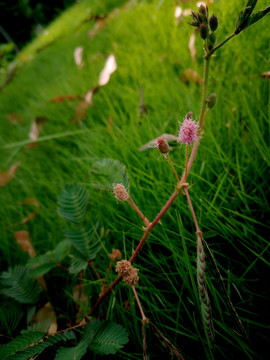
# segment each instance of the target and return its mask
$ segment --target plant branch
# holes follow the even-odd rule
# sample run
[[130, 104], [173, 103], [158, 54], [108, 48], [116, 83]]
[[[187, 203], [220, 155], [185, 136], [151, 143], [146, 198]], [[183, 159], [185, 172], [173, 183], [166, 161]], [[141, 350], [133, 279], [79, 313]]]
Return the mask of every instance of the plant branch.
[[209, 52], [206, 56], [205, 59], [209, 59], [214, 53], [216, 51], [223, 46], [231, 39], [235, 36], [237, 35], [234, 33], [232, 34], [225, 39], [225, 40], [220, 43], [210, 51]]
[[136, 205], [132, 198], [131, 197], [130, 195], [129, 198], [127, 201], [131, 206], [137, 213], [141, 218], [146, 226], [150, 225], [149, 224], [149, 221], [139, 209]]
[[165, 156], [167, 159], [174, 173], [177, 180], [177, 183], [180, 184], [180, 181], [174, 166], [170, 158], [169, 153], [166, 153]]

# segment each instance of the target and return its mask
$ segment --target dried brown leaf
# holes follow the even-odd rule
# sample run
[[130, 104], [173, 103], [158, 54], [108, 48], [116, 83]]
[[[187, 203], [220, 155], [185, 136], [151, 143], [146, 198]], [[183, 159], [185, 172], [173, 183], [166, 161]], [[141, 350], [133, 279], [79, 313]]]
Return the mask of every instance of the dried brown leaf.
[[8, 115], [8, 119], [11, 124], [13, 124], [22, 123], [22, 119], [20, 115], [16, 113], [12, 113]]
[[87, 111], [87, 107], [88, 109], [89, 105], [86, 101], [83, 101], [79, 102], [75, 110], [75, 117], [73, 118], [73, 122], [77, 122], [81, 121], [85, 118]]
[[71, 101], [75, 100], [80, 99], [83, 97], [80, 95], [65, 95], [61, 96], [57, 96], [51, 100], [50, 99], [50, 103], [61, 103], [67, 101]]
[[107, 84], [109, 82], [111, 74], [117, 69], [117, 66], [115, 57], [112, 53], [107, 59], [105, 63], [105, 65], [99, 76], [98, 84], [99, 86], [103, 86]]
[[26, 252], [32, 257], [36, 256], [35, 250], [34, 249], [29, 238], [29, 235], [27, 231], [22, 230], [14, 233], [15, 238], [22, 251]]
[[13, 165], [12, 165], [8, 171], [4, 172], [1, 172], [0, 170], [0, 187], [1, 187], [5, 186], [8, 182], [12, 180], [12, 179], [15, 175], [17, 169], [20, 164], [18, 163]]
[[265, 72], [259, 75], [263, 78], [270, 79], [270, 71], [266, 72]]
[[33, 325], [36, 323], [38, 323], [48, 319], [51, 319], [51, 323], [48, 332], [49, 335], [57, 332], [58, 325], [57, 324], [57, 318], [54, 310], [53, 307], [50, 302], [47, 302], [42, 308], [38, 310], [38, 311], [33, 317], [31, 321], [31, 325]]
[[191, 82], [196, 83], [200, 85], [201, 85], [203, 81], [202, 80], [199, 76], [198, 74], [195, 70], [191, 69], [185, 69], [183, 73], [184, 77], [184, 81], [187, 83]]

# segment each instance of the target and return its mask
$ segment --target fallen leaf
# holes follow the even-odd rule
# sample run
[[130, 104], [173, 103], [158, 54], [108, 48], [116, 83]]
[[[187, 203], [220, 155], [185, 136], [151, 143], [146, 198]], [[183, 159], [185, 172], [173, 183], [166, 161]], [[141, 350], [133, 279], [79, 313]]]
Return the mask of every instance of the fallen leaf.
[[98, 32], [98, 31], [102, 29], [104, 25], [104, 20], [98, 20], [95, 24], [92, 30], [88, 32], [88, 36], [92, 39]]
[[79, 284], [75, 285], [73, 289], [73, 296], [74, 300], [77, 304], [77, 310], [76, 319], [76, 323], [83, 321], [84, 318], [88, 311], [89, 302], [89, 298], [84, 291], [80, 282]]
[[270, 79], [270, 71], [266, 72], [265, 72], [259, 75], [263, 78]]
[[32, 257], [36, 256], [35, 250], [34, 249], [29, 238], [29, 235], [27, 231], [22, 230], [14, 233], [15, 238], [22, 251], [27, 252], [28, 252], [29, 256]]
[[85, 102], [90, 105], [93, 105], [93, 95], [99, 90], [100, 86], [98, 85], [96, 86], [87, 92], [85, 96]]
[[64, 95], [62, 96], [58, 96], [54, 98], [51, 101], [50, 99], [50, 103], [61, 103], [66, 101], [70, 101], [80, 99], [83, 97], [80, 95]]
[[12, 180], [12, 179], [15, 175], [15, 173], [17, 169], [20, 164], [18, 163], [13, 165], [12, 165], [8, 171], [6, 172], [1, 172], [0, 170], [0, 187], [1, 187], [5, 186], [8, 182]]
[[[156, 142], [158, 138], [156, 138], [152, 140], [145, 144], [139, 148], [139, 151], [144, 151], [149, 149], [157, 147], [156, 146]], [[168, 143], [172, 142], [176, 142], [177, 141], [177, 137], [175, 135], [169, 134], [163, 134], [159, 136], [161, 137], [167, 141]]]
[[12, 113], [8, 115], [9, 122], [12, 124], [22, 123], [22, 119], [20, 115], [16, 113]]
[[38, 138], [41, 130], [43, 129], [45, 122], [46, 124], [47, 118], [44, 116], [37, 116], [33, 122], [31, 126], [31, 129], [29, 134], [30, 140], [31, 138], [34, 142], [37, 141]]
[[57, 324], [57, 318], [54, 310], [50, 302], [47, 302], [42, 308], [38, 310], [38, 311], [33, 317], [31, 321], [31, 325], [33, 325], [37, 323], [43, 322], [46, 320], [50, 319], [51, 321], [50, 328], [49, 326], [48, 333], [49, 335], [57, 332], [58, 325]]
[[184, 77], [184, 81], [187, 83], [191, 82], [196, 83], [200, 85], [203, 83], [202, 79], [201, 79], [196, 71], [191, 69], [185, 69], [183, 73]]
[[81, 121], [85, 118], [87, 111], [87, 107], [88, 109], [89, 105], [86, 101], [80, 101], [75, 110], [75, 117], [73, 118], [73, 122], [77, 122]]
[[83, 66], [82, 57], [83, 51], [83, 47], [79, 46], [80, 47], [75, 48], [74, 53], [74, 58], [76, 65], [80, 68], [84, 67]]
[[181, 7], [180, 6], [176, 6], [174, 15], [176, 22], [176, 23], [178, 26], [182, 18], [183, 12]]
[[112, 53], [107, 59], [105, 63], [105, 65], [99, 76], [98, 84], [99, 86], [103, 86], [107, 84], [109, 82], [111, 74], [117, 69], [117, 66], [115, 57]]
[[194, 61], [196, 56], [196, 50], [195, 45], [196, 35], [195, 30], [191, 35], [188, 46], [190, 51], [192, 61]]

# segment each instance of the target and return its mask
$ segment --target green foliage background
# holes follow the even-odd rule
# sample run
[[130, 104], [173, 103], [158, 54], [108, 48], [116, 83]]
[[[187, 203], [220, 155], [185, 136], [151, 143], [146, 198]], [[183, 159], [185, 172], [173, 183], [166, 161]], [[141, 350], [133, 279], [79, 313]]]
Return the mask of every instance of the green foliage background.
[[[183, 71], [191, 67], [202, 76], [202, 41], [196, 38], [197, 60], [192, 63], [187, 43], [193, 30], [185, 20], [176, 26], [174, 17], [175, 1], [130, 1], [118, 0], [106, 2], [84, 0], [75, 5], [52, 24], [47, 33], [35, 40], [18, 55], [16, 75], [0, 94], [0, 164], [2, 172], [15, 163], [21, 163], [13, 180], [0, 190], [1, 270], [6, 271], [9, 266], [25, 264], [29, 256], [21, 252], [14, 239], [14, 230], [28, 230], [37, 255], [53, 249], [64, 237], [62, 230], [66, 225], [57, 212], [57, 198], [65, 184], [71, 184], [75, 181], [86, 186], [90, 197], [87, 218], [92, 221], [97, 218], [106, 235], [103, 239], [103, 251], [94, 264], [104, 277], [109, 263], [107, 256], [113, 247], [120, 249], [126, 259], [130, 257], [142, 234], [141, 224], [136, 214], [125, 204], [117, 203], [111, 194], [91, 186], [96, 180], [93, 163], [105, 157], [119, 160], [128, 167], [131, 196], [149, 220], [154, 218], [173, 192], [175, 182], [166, 162], [156, 151], [139, 152], [137, 148], [164, 133], [177, 134], [178, 124], [189, 110], [198, 116], [200, 103], [200, 85], [193, 83], [186, 84], [183, 80]], [[189, 181], [192, 186], [190, 193], [201, 228], [225, 279], [228, 291], [250, 336], [251, 344], [246, 344], [235, 333], [236, 327], [224, 301], [215, 271], [208, 260], [207, 276], [217, 338], [217, 356], [222, 359], [263, 358], [263, 347], [269, 339], [269, 313], [268, 309], [269, 289], [269, 185], [269, 81], [259, 75], [269, 70], [269, 34], [266, 30], [270, 18], [267, 17], [229, 42], [212, 60], [208, 93], [216, 92], [218, 96], [217, 106], [208, 114], [204, 133]], [[135, 264], [140, 270], [139, 296], [147, 316], [191, 359], [210, 358], [201, 323], [195, 282], [196, 248], [193, 223], [184, 197], [179, 197], [147, 242]], [[130, 334], [129, 350], [120, 353], [123, 358], [132, 359], [141, 357], [141, 329], [140, 318], [130, 290], [121, 283], [100, 308], [100, 313], [106, 313], [106, 318], [122, 324]], [[78, 101], [50, 103], [54, 97], [68, 95], [83, 95], [96, 85], [107, 56], [111, 53], [115, 54], [118, 68], [107, 85], [94, 95], [94, 105], [88, 108], [86, 118], [80, 123], [72, 122]], [[67, 317], [72, 307], [70, 298], [66, 294], [72, 291], [72, 281], [58, 268], [47, 275], [50, 299], [55, 308]], [[230, 0], [216, 0], [209, 10], [219, 16], [218, 41], [233, 32], [236, 18], [244, 3]], [[48, 121], [41, 133], [38, 148], [27, 148], [28, 134], [35, 116], [46, 116]], [[15, 225], [27, 215], [29, 208], [20, 203], [29, 197], [37, 199], [40, 205], [39, 215], [22, 226]], [[88, 269], [86, 282], [93, 306], [100, 290], [93, 273]], [[180, 174], [184, 168], [184, 147], [178, 147], [170, 156]], [[73, 51], [78, 46], [83, 46], [83, 69], [75, 65]], [[144, 90], [144, 102], [148, 109], [148, 113], [139, 118], [140, 87]], [[154, 338], [149, 334], [150, 353], [157, 359], [159, 353]], [[103, 25], [93, 37], [88, 34], [96, 25], [98, 16], [105, 17]], [[10, 124], [8, 116], [13, 113], [19, 114], [23, 123]], [[129, 299], [132, 311], [123, 310], [122, 302]], [[195, 2], [184, 2], [183, 7], [196, 9]], [[267, 1], [258, 1], [257, 8], [267, 6]]]

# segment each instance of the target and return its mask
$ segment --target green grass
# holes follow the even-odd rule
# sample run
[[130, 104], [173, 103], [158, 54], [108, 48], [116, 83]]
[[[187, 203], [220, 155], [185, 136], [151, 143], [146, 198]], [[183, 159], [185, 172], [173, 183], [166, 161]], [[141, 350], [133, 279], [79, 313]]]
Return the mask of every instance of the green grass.
[[[53, 248], [64, 238], [61, 229], [67, 225], [57, 214], [57, 198], [64, 185], [76, 181], [87, 186], [90, 196], [89, 218], [97, 216], [105, 230], [109, 230], [104, 246], [109, 253], [112, 248], [118, 248], [129, 257], [142, 235], [141, 224], [136, 214], [125, 204], [117, 203], [110, 193], [97, 191], [90, 184], [97, 179], [92, 171], [94, 162], [105, 157], [119, 160], [127, 166], [132, 197], [149, 220], [154, 218], [174, 190], [174, 178], [165, 159], [155, 150], [139, 153], [138, 148], [163, 133], [177, 134], [179, 122], [190, 109], [198, 117], [200, 104], [200, 86], [193, 83], [186, 84], [181, 80], [184, 69], [193, 68], [202, 76], [202, 41], [196, 38], [197, 62], [191, 63], [188, 42], [193, 29], [186, 24], [186, 18], [177, 28], [174, 19], [174, 1], [129, 1], [126, 6], [122, 0], [105, 2], [95, 1], [82, 1], [66, 12], [48, 28], [49, 33], [35, 40], [25, 48], [18, 58], [18, 72], [0, 94], [0, 171], [6, 170], [15, 163], [21, 163], [11, 183], [0, 189], [1, 269], [25, 263], [28, 255], [22, 254], [14, 238], [14, 231], [27, 230], [38, 255]], [[217, 343], [216, 354], [219, 359], [242, 359], [263, 358], [263, 349], [269, 338], [269, 279], [269, 178], [269, 81], [259, 75], [269, 70], [269, 34], [265, 30], [269, 21], [268, 17], [232, 40], [211, 61], [209, 92], [217, 92], [218, 103], [208, 115], [204, 133], [189, 181], [192, 186], [190, 193], [200, 226], [220, 268], [232, 300], [250, 337], [251, 343], [246, 345], [234, 332], [237, 328], [225, 302], [215, 271], [207, 258], [207, 280], [212, 304]], [[178, 346], [188, 359], [211, 359], [201, 322], [196, 287], [196, 254], [195, 229], [184, 196], [180, 196], [150, 237], [134, 265], [140, 269], [139, 296], [146, 314], [172, 342]], [[131, 291], [121, 282], [100, 308], [100, 312], [126, 327], [130, 335], [130, 342], [116, 358], [141, 359], [142, 349], [140, 316]], [[86, 118], [80, 123], [72, 122], [78, 101], [50, 103], [55, 96], [72, 95], [83, 95], [96, 84], [107, 57], [111, 52], [115, 55], [118, 67], [108, 84], [94, 95], [94, 106], [88, 108]], [[232, 32], [242, 2], [220, 0], [211, 5], [210, 10], [218, 15], [220, 23], [217, 35], [219, 41]], [[36, 116], [46, 116], [47, 122], [40, 135], [38, 148], [26, 148], [31, 124]], [[36, 198], [40, 204], [39, 215], [23, 225], [15, 225], [23, 219], [31, 208], [20, 203], [30, 197]], [[170, 156], [180, 174], [184, 168], [184, 147], [178, 147]], [[152, 333], [147, 331], [151, 360], [160, 358], [158, 342]], [[74, 64], [73, 53], [76, 46], [83, 46], [84, 67], [80, 69]], [[95, 26], [94, 15], [108, 15], [101, 28], [92, 39], [88, 34]], [[109, 263], [105, 250], [95, 265], [104, 277]], [[148, 111], [141, 119], [138, 115], [141, 86]], [[88, 286], [93, 306], [99, 292], [99, 286], [94, 282]], [[55, 296], [55, 306], [68, 316], [71, 306], [67, 301], [61, 310], [61, 301]], [[20, 114], [23, 123], [11, 124], [7, 118], [10, 113]], [[122, 301], [131, 300], [131, 311], [123, 310]], [[258, 8], [266, 7], [267, 1], [258, 1]], [[51, 284], [50, 296], [57, 287], [56, 281]], [[182, 6], [196, 10], [195, 4], [191, 3]], [[89, 269], [89, 279], [96, 280]], [[64, 274], [58, 269], [60, 279]], [[108, 121], [112, 117], [111, 129]]]

